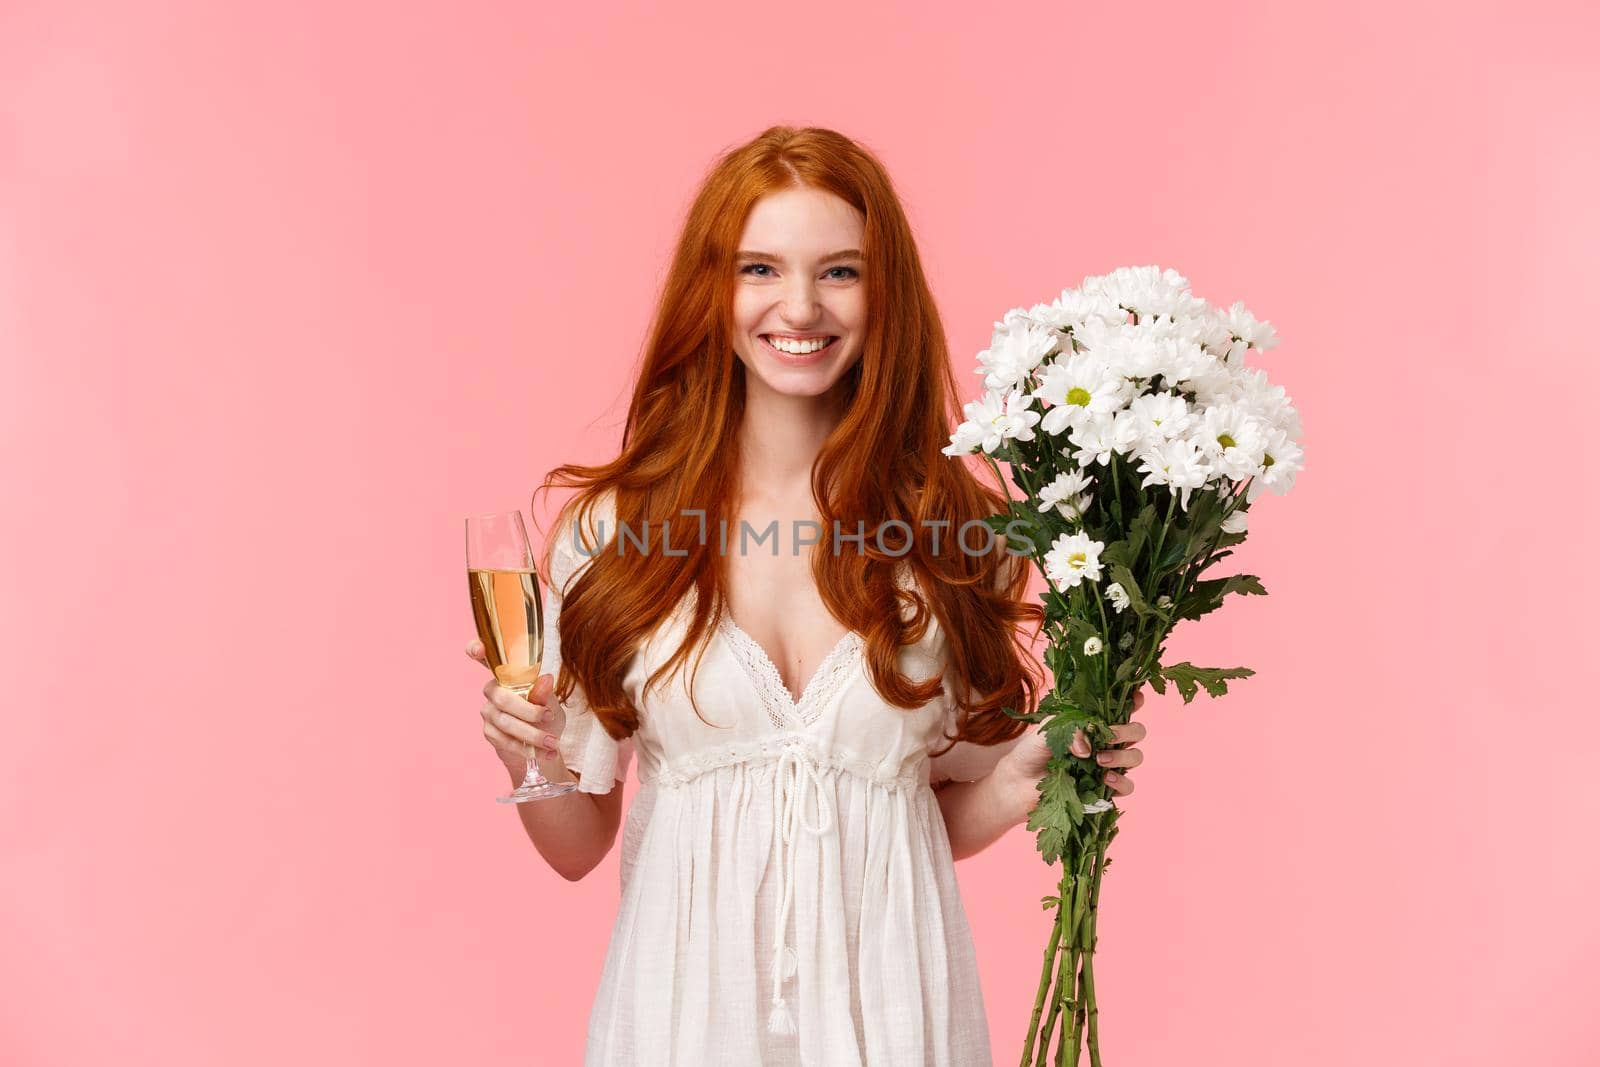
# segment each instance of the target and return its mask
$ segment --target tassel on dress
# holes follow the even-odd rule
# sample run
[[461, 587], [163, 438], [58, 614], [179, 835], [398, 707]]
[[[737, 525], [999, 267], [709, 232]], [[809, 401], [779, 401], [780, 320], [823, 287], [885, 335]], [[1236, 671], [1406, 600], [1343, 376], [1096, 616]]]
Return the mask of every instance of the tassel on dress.
[[792, 1034], [796, 1032], [795, 1022], [788, 1006], [786, 998], [780, 996], [774, 998], [768, 1021], [768, 1031], [777, 1034]]

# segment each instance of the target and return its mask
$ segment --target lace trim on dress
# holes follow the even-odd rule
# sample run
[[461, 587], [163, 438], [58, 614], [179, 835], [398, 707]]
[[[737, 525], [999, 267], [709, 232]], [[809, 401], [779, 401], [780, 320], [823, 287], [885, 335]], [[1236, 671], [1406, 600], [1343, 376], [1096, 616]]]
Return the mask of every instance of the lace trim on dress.
[[913, 762], [913, 769], [902, 773], [887, 773], [878, 763], [838, 749], [824, 750], [808, 735], [787, 733], [749, 741], [735, 742], [713, 748], [699, 750], [663, 763], [648, 772], [640, 765], [640, 783], [653, 781], [666, 786], [683, 785], [708, 772], [738, 764], [777, 765], [779, 760], [796, 749], [802, 750], [818, 768], [848, 773], [877, 785], [896, 790], [913, 788], [926, 782], [920, 766], [927, 760], [925, 755]]
[[755, 685], [769, 719], [780, 730], [812, 725], [843, 683], [863, 642], [860, 633], [848, 631], [823, 659], [807, 683], [797, 702], [782, 681], [781, 673], [759, 643], [734, 623], [730, 615], [724, 612], [719, 621], [719, 627], [747, 675]]

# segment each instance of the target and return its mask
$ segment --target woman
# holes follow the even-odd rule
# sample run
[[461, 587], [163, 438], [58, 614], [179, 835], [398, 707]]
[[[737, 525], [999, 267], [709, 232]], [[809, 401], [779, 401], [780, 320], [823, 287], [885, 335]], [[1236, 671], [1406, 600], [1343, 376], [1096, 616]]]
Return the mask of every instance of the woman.
[[[952, 866], [1027, 818], [1048, 753], [1040, 735], [1001, 710], [1033, 706], [1043, 674], [1018, 630], [1043, 612], [1024, 602], [1030, 567], [963, 523], [1003, 510], [1003, 497], [942, 451], [959, 407], [945, 341], [905, 217], [881, 164], [849, 139], [827, 130], [777, 127], [723, 157], [696, 198], [679, 243], [630, 408], [620, 455], [608, 465], [558, 467], [544, 482], [579, 486], [549, 541], [545, 672], [525, 701], [490, 681], [483, 731], [517, 782], [530, 744], [551, 780], [580, 782], [578, 793], [518, 806], [528, 834], [547, 861], [570, 880], [582, 877], [610, 850], [621, 821], [620, 781], [637, 753], [641, 783], [624, 832], [621, 903], [588, 1027], [587, 1064], [987, 1065], [992, 1061], [975, 957]], [[1137, 748], [1099, 753], [1108, 767], [1137, 766]], [[1108, 769], [1111, 790], [1126, 795], [1133, 783]], [[1118, 742], [1138, 741], [1144, 729], [1130, 723]]]

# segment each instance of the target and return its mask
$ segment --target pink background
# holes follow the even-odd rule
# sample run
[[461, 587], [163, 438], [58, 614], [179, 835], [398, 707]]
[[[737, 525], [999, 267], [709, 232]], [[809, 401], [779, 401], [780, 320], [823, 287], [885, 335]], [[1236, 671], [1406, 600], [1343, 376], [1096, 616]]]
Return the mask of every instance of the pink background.
[[[465, 513], [520, 506], [554, 463], [609, 454], [666, 254], [693, 189], [718, 152], [776, 122], [829, 125], [861, 139], [885, 160], [911, 212], [964, 380], [996, 317], [1122, 263], [1176, 266], [1211, 301], [1244, 300], [1285, 338], [1263, 363], [1303, 413], [1308, 466], [1290, 497], [1263, 501], [1237, 562], [1269, 588], [1176, 635], [1172, 656], [1259, 672], [1220, 702], [1152, 698], [1141, 714], [1150, 731], [1107, 884], [1099, 972], [1111, 1065], [1596, 1062], [1596, 717], [1579, 713], [1596, 599], [1593, 406], [1597, 25], [1587, 3], [1282, 3], [946, 5], [481, 5], [9, 2], [0, 11], [0, 430], [7, 492], [4, 733], [0, 740], [0, 1060], [7, 1064], [575, 1064], [617, 899], [616, 855], [577, 885], [547, 871], [496, 794], [507, 782], [482, 735], [459, 527]], [[1013, 1063], [1032, 1003], [1053, 875], [1022, 830], [958, 868], [977, 938], [998, 1061]]]

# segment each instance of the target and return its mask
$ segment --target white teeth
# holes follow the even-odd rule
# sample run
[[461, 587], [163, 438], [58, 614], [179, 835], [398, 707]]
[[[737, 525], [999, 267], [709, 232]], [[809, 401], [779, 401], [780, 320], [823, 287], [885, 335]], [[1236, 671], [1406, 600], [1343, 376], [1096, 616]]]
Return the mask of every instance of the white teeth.
[[798, 342], [785, 339], [767, 336], [766, 340], [774, 347], [789, 354], [803, 355], [814, 352], [824, 347], [831, 342], [831, 338], [825, 338]]

